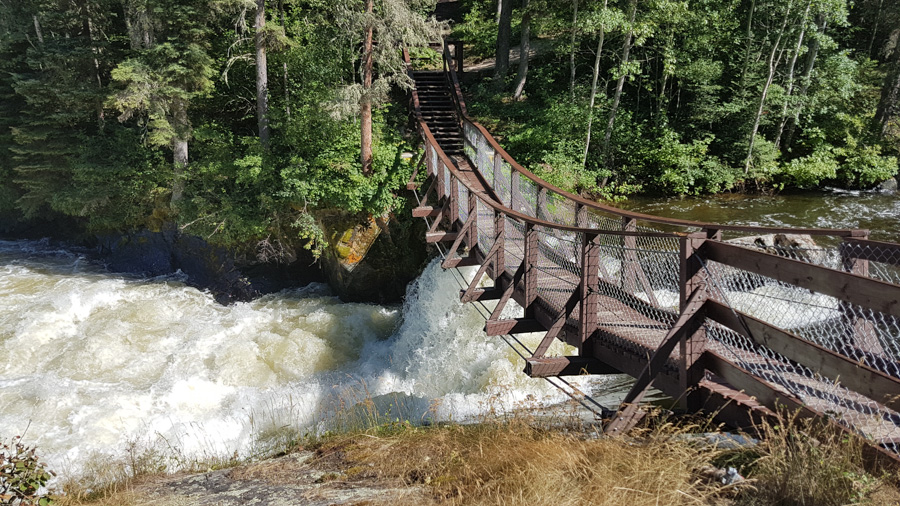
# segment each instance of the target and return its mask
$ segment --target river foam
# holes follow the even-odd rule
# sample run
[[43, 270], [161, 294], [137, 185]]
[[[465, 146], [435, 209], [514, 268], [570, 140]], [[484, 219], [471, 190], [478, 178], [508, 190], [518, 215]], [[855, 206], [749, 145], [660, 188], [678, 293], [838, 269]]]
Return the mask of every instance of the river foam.
[[75, 253], [28, 241], [0, 242], [0, 439], [28, 431], [26, 441], [37, 444], [52, 468], [73, 475], [83, 471], [85, 462], [100, 455], [119, 458], [135, 445], [161, 446], [182, 459], [251, 455], [269, 433], [317, 431], [331, 414], [368, 397], [379, 411], [400, 418], [467, 419], [488, 411], [512, 410], [526, 402], [549, 405], [565, 398], [544, 381], [524, 377], [522, 361], [501, 341], [483, 334], [484, 319], [475, 306], [459, 303], [457, 275], [433, 262], [410, 288], [403, 306], [343, 303], [318, 283], [226, 307], [217, 304], [211, 295], [185, 285], [179, 275], [147, 280], [112, 276]]

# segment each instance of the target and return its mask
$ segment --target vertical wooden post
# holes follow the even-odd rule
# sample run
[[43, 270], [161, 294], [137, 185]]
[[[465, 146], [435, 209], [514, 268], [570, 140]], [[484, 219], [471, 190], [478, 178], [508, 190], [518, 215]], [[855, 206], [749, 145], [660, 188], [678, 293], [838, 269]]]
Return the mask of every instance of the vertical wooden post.
[[[624, 245], [622, 272], [622, 287], [626, 290], [633, 294], [638, 291], [637, 284], [636, 268], [640, 267], [636, 252], [636, 236], [623, 236], [623, 247]], [[636, 221], [634, 218], [622, 217], [622, 230], [628, 232], [636, 232]]]
[[477, 198], [474, 192], [468, 191], [468, 205], [471, 221], [471, 225], [467, 233], [466, 241], [469, 248], [470, 252], [478, 245], [478, 213]]
[[[849, 303], [841, 301], [840, 310], [849, 325], [843, 336], [843, 342], [850, 344], [865, 352], [876, 354], [884, 354], [884, 350], [877, 337], [877, 333], [872, 322], [857, 314]], [[869, 260], [857, 258], [847, 240], [857, 239], [868, 240], [868, 231], [861, 231], [859, 236], [847, 238], [839, 246], [843, 269], [848, 272], [863, 276], [869, 277]]]
[[541, 186], [538, 190], [536, 202], [535, 216], [541, 219], [548, 221], [553, 221], [552, 219], [548, 219], [547, 208], [547, 193], [548, 193], [547, 189]]
[[[697, 362], [705, 349], [707, 338], [705, 329], [702, 325], [704, 317], [700, 317], [693, 320], [694, 326], [684, 329], [679, 344], [680, 349], [679, 378], [682, 394], [680, 402], [683, 408], [689, 411], [696, 411], [700, 409], [700, 400], [695, 388], [704, 376], [704, 370]], [[679, 308], [682, 315], [685, 311], [697, 309], [688, 307], [688, 301], [691, 295], [697, 290], [707, 290], [706, 283], [703, 274], [701, 259], [698, 251], [707, 237], [706, 232], [698, 232], [682, 237], [680, 241], [680, 263], [679, 276], [680, 296]], [[708, 296], [704, 293], [699, 301], [705, 300]]]
[[502, 275], [506, 268], [505, 250], [506, 246], [505, 240], [506, 236], [505, 234], [506, 220], [505, 214], [495, 210], [494, 212], [495, 224], [495, 241], [503, 241], [497, 252], [495, 261], [493, 277], [495, 280]]
[[[499, 182], [504, 180], [503, 179], [502, 167], [503, 161], [502, 157], [499, 152], [495, 152], [493, 163], [494, 175], [494, 187], [495, 191], [498, 195], [500, 197], [501, 203], [508, 207], [510, 206], [510, 201], [504, 201], [502, 193], [498, 190]], [[508, 181], [505, 183], [508, 188], [509, 183]]]
[[576, 203], [575, 210], [575, 226], [582, 228], [589, 228], [587, 221], [587, 209], [584, 205], [580, 203]]
[[464, 70], [464, 54], [463, 43], [460, 41], [456, 41], [455, 46], [455, 54], [457, 65], [457, 74], [462, 77]]
[[517, 211], [521, 211], [516, 205], [517, 201], [521, 200], [520, 189], [520, 174], [513, 168], [511, 168], [510, 177], [510, 202], [509, 207]]
[[458, 188], [459, 182], [451, 173], [450, 182], [450, 190], [449, 199], [450, 203], [449, 208], [450, 217], [449, 224], [449, 231], [454, 231], [458, 229], [456, 224], [459, 220], [459, 204], [458, 200], [459, 194]]
[[533, 318], [534, 309], [533, 304], [536, 298], [538, 273], [537, 266], [539, 256], [538, 233], [533, 224], [526, 223], [524, 238], [524, 254], [525, 270], [524, 274], [525, 310], [525, 318]]
[[598, 284], [599, 270], [599, 253], [596, 243], [598, 234], [586, 233], [583, 237], [581, 249], [582, 253], [580, 329], [580, 338], [579, 355], [584, 356], [585, 351], [593, 352], [584, 348], [584, 344], [596, 331], [598, 324], [599, 294], [595, 288]]

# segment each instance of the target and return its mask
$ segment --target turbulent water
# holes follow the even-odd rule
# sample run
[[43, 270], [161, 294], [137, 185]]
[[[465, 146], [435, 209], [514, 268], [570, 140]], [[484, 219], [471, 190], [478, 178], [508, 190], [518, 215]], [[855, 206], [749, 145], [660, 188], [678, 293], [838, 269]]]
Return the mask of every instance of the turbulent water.
[[343, 303], [318, 284], [226, 307], [217, 304], [211, 295], [185, 285], [178, 276], [137, 280], [111, 275], [73, 251], [53, 249], [41, 242], [0, 242], [0, 440], [27, 431], [26, 441], [37, 445], [51, 467], [67, 475], [82, 472], [87, 461], [122, 458], [130, 448], [157, 448], [183, 459], [246, 455], [258, 450], [268, 434], [319, 429], [328, 415], [363, 398], [376, 399], [376, 409], [413, 420], [426, 416], [460, 419], [488, 411], [513, 409], [525, 401], [546, 404], [562, 401], [563, 395], [543, 381], [524, 377], [521, 360], [499, 339], [484, 337], [483, 318], [474, 305], [460, 305], [456, 275], [433, 263], [410, 288], [403, 307]]
[[853, 191], [833, 189], [825, 191], [770, 195], [757, 195], [727, 194], [699, 197], [647, 198], [632, 198], [620, 204], [623, 208], [656, 215], [683, 219], [721, 223], [775, 227], [850, 228], [870, 229], [871, 239], [900, 242], [900, 230], [898, 226], [900, 215], [900, 194], [873, 191]]

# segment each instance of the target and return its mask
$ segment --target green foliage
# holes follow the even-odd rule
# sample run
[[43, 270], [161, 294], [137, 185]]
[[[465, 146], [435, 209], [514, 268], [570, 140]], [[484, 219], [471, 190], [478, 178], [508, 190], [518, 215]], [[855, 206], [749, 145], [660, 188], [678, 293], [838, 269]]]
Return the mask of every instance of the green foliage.
[[0, 442], [0, 501], [4, 504], [28, 506], [47, 506], [54, 503], [52, 497], [45, 492], [44, 488], [55, 474], [47, 469], [45, 464], [41, 462], [37, 456], [35, 448], [26, 445], [21, 441], [21, 437], [16, 436], [11, 442]]

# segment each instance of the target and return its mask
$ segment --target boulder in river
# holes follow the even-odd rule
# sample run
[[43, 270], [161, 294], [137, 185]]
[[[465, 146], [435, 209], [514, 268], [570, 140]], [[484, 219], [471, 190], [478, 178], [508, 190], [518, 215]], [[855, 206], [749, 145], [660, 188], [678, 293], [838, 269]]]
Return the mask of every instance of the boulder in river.
[[755, 236], [740, 237], [728, 240], [727, 242], [765, 251], [773, 254], [820, 265], [827, 261], [827, 251], [816, 243], [810, 234], [766, 234]]

